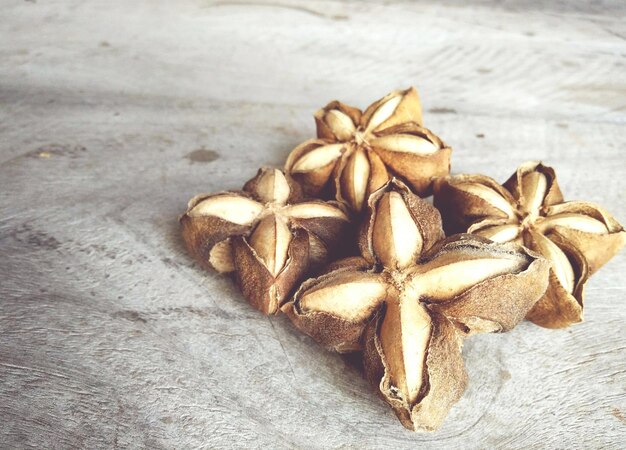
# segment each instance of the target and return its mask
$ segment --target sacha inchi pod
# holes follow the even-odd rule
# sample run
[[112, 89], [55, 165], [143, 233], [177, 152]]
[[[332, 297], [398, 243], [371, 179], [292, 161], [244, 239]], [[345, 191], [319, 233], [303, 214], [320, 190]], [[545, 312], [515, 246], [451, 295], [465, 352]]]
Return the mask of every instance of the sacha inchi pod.
[[349, 258], [332, 265], [327, 273], [304, 282], [291, 301], [281, 307], [297, 327], [327, 347], [341, 352], [363, 350], [366, 376], [393, 409], [406, 428], [431, 431], [440, 426], [452, 406], [463, 394], [467, 381], [461, 351], [464, 337], [475, 333], [508, 331], [520, 322], [546, 289], [548, 282], [549, 263], [538, 255], [516, 244], [497, 244], [479, 236], [457, 235], [445, 239], [439, 211], [411, 192], [400, 180], [392, 179], [369, 197], [367, 215], [360, 236], [361, 256]]
[[278, 169], [262, 168], [256, 176], [245, 184], [243, 190], [199, 195], [189, 201], [187, 211], [180, 219], [183, 237], [190, 253], [203, 265], [222, 273], [234, 272], [244, 295], [252, 305], [265, 314], [273, 314], [302, 279], [320, 266], [339, 253], [350, 224], [348, 216], [340, 203], [317, 200], [304, 200], [299, 186], [288, 176]]
[[485, 237], [497, 242], [517, 242], [541, 254], [551, 262], [550, 283], [545, 294], [529, 313], [527, 318], [538, 325], [550, 328], [561, 328], [582, 321], [585, 283], [589, 277], [617, 253], [626, 244], [626, 233], [621, 225], [603, 208], [592, 203], [577, 201], [565, 202], [557, 181], [555, 171], [539, 162], [528, 162], [521, 165], [513, 175], [502, 185], [490, 178], [482, 175], [460, 175], [438, 179], [435, 184], [434, 203], [442, 212], [445, 227], [448, 232], [467, 232]]
[[353, 211], [361, 211], [366, 205], [368, 196], [383, 185], [393, 176], [402, 177], [418, 195], [430, 195], [433, 178], [449, 174], [451, 150], [434, 133], [423, 127], [420, 101], [416, 90], [411, 88], [403, 91], [394, 91], [370, 105], [364, 112], [334, 100], [315, 114], [318, 138], [304, 142], [291, 152], [285, 165], [286, 171], [300, 183], [307, 195], [316, 196], [334, 195], [337, 200], [345, 204]]

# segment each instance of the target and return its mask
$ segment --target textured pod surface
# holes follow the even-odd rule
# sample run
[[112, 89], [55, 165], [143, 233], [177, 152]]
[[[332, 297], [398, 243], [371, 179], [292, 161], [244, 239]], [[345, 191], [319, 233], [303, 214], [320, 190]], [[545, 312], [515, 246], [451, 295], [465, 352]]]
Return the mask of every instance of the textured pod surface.
[[[248, 234], [262, 209], [261, 204], [249, 198], [243, 193], [225, 193], [214, 195], [209, 194], [197, 196], [190, 200], [187, 213], [180, 217], [183, 238], [190, 254], [205, 267], [222, 273], [233, 272], [234, 266], [230, 244], [230, 237]], [[225, 211], [224, 204], [235, 206]]]
[[282, 309], [296, 327], [310, 336], [325, 347], [340, 352], [350, 352], [362, 349], [362, 334], [371, 316], [387, 296], [387, 288], [379, 275], [371, 273], [366, 260], [349, 259], [344, 262], [339, 261], [336, 269], [316, 278], [305, 281], [296, 293], [293, 300], [285, 304]]
[[[529, 248], [546, 255], [551, 265], [549, 284], [547, 291], [528, 313], [527, 319], [538, 325], [548, 328], [562, 328], [583, 321], [584, 288], [590, 274], [586, 259], [570, 241], [555, 233], [551, 233], [549, 238], [537, 233], [531, 233], [526, 238], [525, 245]], [[558, 256], [554, 257], [554, 251], [545, 251], [546, 244], [554, 248]], [[560, 268], [559, 265], [567, 265], [566, 269]]]
[[626, 233], [623, 227], [613, 216], [600, 206], [587, 202], [566, 202], [552, 206], [547, 209], [547, 217], [542, 225], [547, 225], [544, 229], [548, 234], [552, 228], [580, 251], [588, 263], [591, 275], [605, 264], [626, 245]]
[[442, 425], [450, 408], [462, 397], [468, 383], [467, 375], [461, 353], [463, 342], [454, 325], [444, 317], [437, 314], [431, 314], [431, 338], [428, 342], [424, 360], [424, 371], [423, 376], [425, 385], [418, 405], [412, 406], [397, 397], [389, 373], [389, 365], [381, 344], [380, 329], [384, 314], [375, 317], [366, 330], [364, 357], [364, 364], [366, 376], [372, 385], [379, 387], [379, 395], [390, 404], [398, 418], [405, 427], [413, 431], [434, 431]]
[[298, 282], [305, 277], [308, 269], [309, 243], [308, 237], [304, 231], [298, 230], [294, 235], [285, 251], [285, 260], [283, 265], [277, 273], [273, 273], [268, 268], [265, 262], [243, 237], [234, 238], [234, 260], [238, 284], [251, 305], [264, 314], [274, 314], [295, 288]]
[[458, 175], [451, 177], [441, 178], [435, 181], [434, 190], [434, 205], [441, 211], [446, 234], [452, 234], [467, 231], [468, 227], [477, 221], [488, 217], [501, 220], [505, 223], [513, 221], [514, 211], [514, 200], [510, 193], [491, 178], [481, 175]]
[[[414, 256], [411, 261], [415, 262], [420, 255], [444, 238], [439, 211], [416, 196], [403, 182], [393, 178], [386, 186], [369, 197], [368, 208], [359, 237], [359, 247], [363, 256], [372, 262], [384, 263], [380, 258], [389, 258], [387, 262], [392, 263], [393, 255], [398, 251], [405, 251], [404, 245], [405, 231], [401, 230], [394, 235], [392, 227], [394, 223], [406, 224], [411, 236], [411, 245]], [[401, 218], [391, 216], [387, 200], [390, 193], [395, 197], [398, 210], [401, 214]], [[375, 249], [376, 233], [378, 236], [380, 252]], [[387, 233], [386, 228], [390, 228]]]
[[331, 141], [316, 139], [304, 142], [291, 151], [287, 159], [285, 165], [285, 169], [294, 179], [298, 181], [307, 195], [312, 196], [329, 195], [327, 191], [331, 189], [329, 185], [332, 176], [341, 157], [349, 147], [342, 143], [334, 143]]
[[242, 191], [200, 195], [190, 199], [187, 211], [180, 219], [184, 241], [190, 253], [206, 267], [213, 268], [220, 272], [234, 272], [244, 295], [253, 306], [265, 314], [274, 314], [307, 275], [349, 249], [349, 241], [345, 241], [350, 223], [347, 213], [339, 203], [304, 199], [300, 186], [289, 176], [277, 169], [261, 168], [255, 177], [247, 182]]
[[[539, 255], [515, 244], [497, 245], [470, 235], [457, 235], [445, 240], [426, 257], [424, 268], [440, 266], [441, 275], [432, 281], [439, 286], [444, 286], [448, 291], [443, 294], [450, 298], [430, 296], [430, 308], [457, 322], [466, 333], [494, 332], [509, 331], [519, 323], [547, 289], [548, 279], [549, 263]], [[464, 291], [454, 285], [464, 283], [464, 279], [473, 280], [473, 287]], [[456, 293], [453, 298], [449, 297], [452, 293]]]
[[434, 203], [443, 213], [444, 225], [448, 232], [468, 231], [497, 242], [513, 242], [525, 245], [544, 256], [551, 264], [550, 286], [540, 304], [533, 311], [529, 319], [535, 323], [550, 328], [560, 328], [582, 321], [582, 315], [584, 284], [587, 278], [617, 254], [626, 245], [626, 231], [604, 208], [589, 202], [564, 202], [554, 169], [539, 162], [530, 161], [522, 164], [510, 178], [501, 186], [491, 178], [481, 175], [460, 175], [438, 179], [435, 185]]
[[314, 114], [319, 139], [306, 141], [293, 149], [286, 161], [285, 170], [302, 184], [304, 191], [310, 195], [333, 196], [356, 213], [365, 209], [369, 196], [387, 182], [392, 175], [402, 179], [419, 195], [430, 195], [434, 179], [449, 174], [451, 149], [429, 130], [423, 127], [421, 105], [417, 92], [413, 87], [405, 90], [395, 90], [371, 105], [363, 112], [335, 100]]
[[393, 409], [405, 427], [415, 430], [432, 431], [440, 426], [452, 405], [460, 398], [466, 383], [460, 351], [461, 340], [466, 336], [477, 333], [508, 331], [521, 321], [546, 290], [549, 278], [550, 262], [516, 244], [498, 244], [473, 235], [457, 235], [444, 240], [439, 213], [434, 207], [412, 193], [405, 184], [394, 178], [370, 196], [360, 239], [361, 258], [352, 258], [334, 264], [331, 270], [316, 278], [307, 280], [283, 309], [295, 326], [328, 348], [342, 352], [364, 350], [367, 377]]

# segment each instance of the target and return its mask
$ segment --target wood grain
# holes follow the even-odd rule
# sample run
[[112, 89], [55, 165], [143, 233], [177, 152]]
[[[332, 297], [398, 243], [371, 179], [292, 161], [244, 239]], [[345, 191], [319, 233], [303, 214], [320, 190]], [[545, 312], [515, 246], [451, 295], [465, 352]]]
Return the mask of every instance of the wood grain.
[[589, 281], [584, 324], [554, 332], [524, 323], [509, 334], [472, 337], [463, 348], [471, 385], [438, 433], [416, 434], [406, 431], [366, 384], [353, 362], [323, 350], [293, 329], [284, 317], [266, 318], [251, 309], [228, 279], [198, 269], [184, 251], [176, 221], [188, 198], [197, 193], [240, 187], [262, 164], [279, 165], [293, 146], [313, 134], [312, 112], [333, 98], [363, 107], [392, 89], [416, 85], [424, 99], [426, 124], [453, 146], [453, 172], [482, 172], [503, 181], [525, 159], [541, 159], [556, 167], [565, 197], [600, 202], [624, 223], [626, 219], [626, 83], [625, 2], [480, 1], [470, 8], [463, 2], [429, 2], [181, 1], [3, 2], [0, 33], [0, 194], [0, 447], [14, 448], [623, 448], [626, 442], [625, 255], [620, 255]]

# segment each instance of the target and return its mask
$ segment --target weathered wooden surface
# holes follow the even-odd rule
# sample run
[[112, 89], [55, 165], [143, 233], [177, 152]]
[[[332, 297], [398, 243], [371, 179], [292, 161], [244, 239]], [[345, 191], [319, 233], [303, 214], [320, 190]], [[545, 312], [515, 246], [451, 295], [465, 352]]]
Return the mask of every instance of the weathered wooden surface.
[[471, 337], [464, 350], [471, 385], [440, 431], [429, 435], [408, 433], [362, 379], [357, 368], [297, 333], [283, 317], [265, 318], [250, 309], [229, 280], [200, 270], [183, 251], [176, 218], [192, 194], [238, 187], [263, 164], [280, 164], [292, 146], [313, 134], [312, 112], [334, 97], [362, 107], [394, 88], [417, 85], [423, 97], [426, 123], [454, 147], [454, 172], [483, 172], [503, 181], [523, 159], [542, 159], [556, 167], [566, 198], [595, 200], [626, 221], [626, 4], [622, 2], [480, 2], [472, 9], [461, 3], [318, 2], [158, 1], [2, 2], [0, 55], [0, 446], [4, 448], [190, 448], [194, 447], [311, 448], [623, 448], [626, 443], [625, 257], [621, 254], [587, 284], [586, 322], [565, 331], [548, 331], [525, 323], [509, 334]]

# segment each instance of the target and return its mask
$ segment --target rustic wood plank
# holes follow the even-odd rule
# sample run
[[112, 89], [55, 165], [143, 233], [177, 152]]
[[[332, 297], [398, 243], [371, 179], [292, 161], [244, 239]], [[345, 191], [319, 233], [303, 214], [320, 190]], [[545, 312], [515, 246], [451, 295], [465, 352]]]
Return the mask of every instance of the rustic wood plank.
[[470, 8], [463, 3], [358, 2], [120, 1], [21, 2], [3, 5], [0, 83], [0, 443], [6, 448], [183, 448], [192, 447], [313, 448], [488, 448], [623, 448], [626, 438], [626, 356], [624, 299], [626, 258], [621, 254], [588, 283], [585, 323], [564, 331], [548, 331], [525, 323], [509, 334], [472, 337], [463, 348], [471, 385], [439, 432], [419, 435], [404, 430], [386, 405], [373, 394], [352, 362], [321, 349], [281, 317], [267, 318], [252, 311], [229, 280], [200, 270], [184, 252], [176, 219], [189, 197], [197, 192], [239, 187], [261, 165], [279, 165], [293, 145], [313, 134], [312, 111], [334, 97], [363, 107], [391, 89], [416, 84], [422, 94], [427, 124], [454, 147], [454, 172], [483, 172], [503, 181], [525, 159], [542, 159], [556, 167], [566, 198], [599, 201], [624, 222], [626, 218], [626, 163], [625, 6], [623, 2], [480, 2]]

